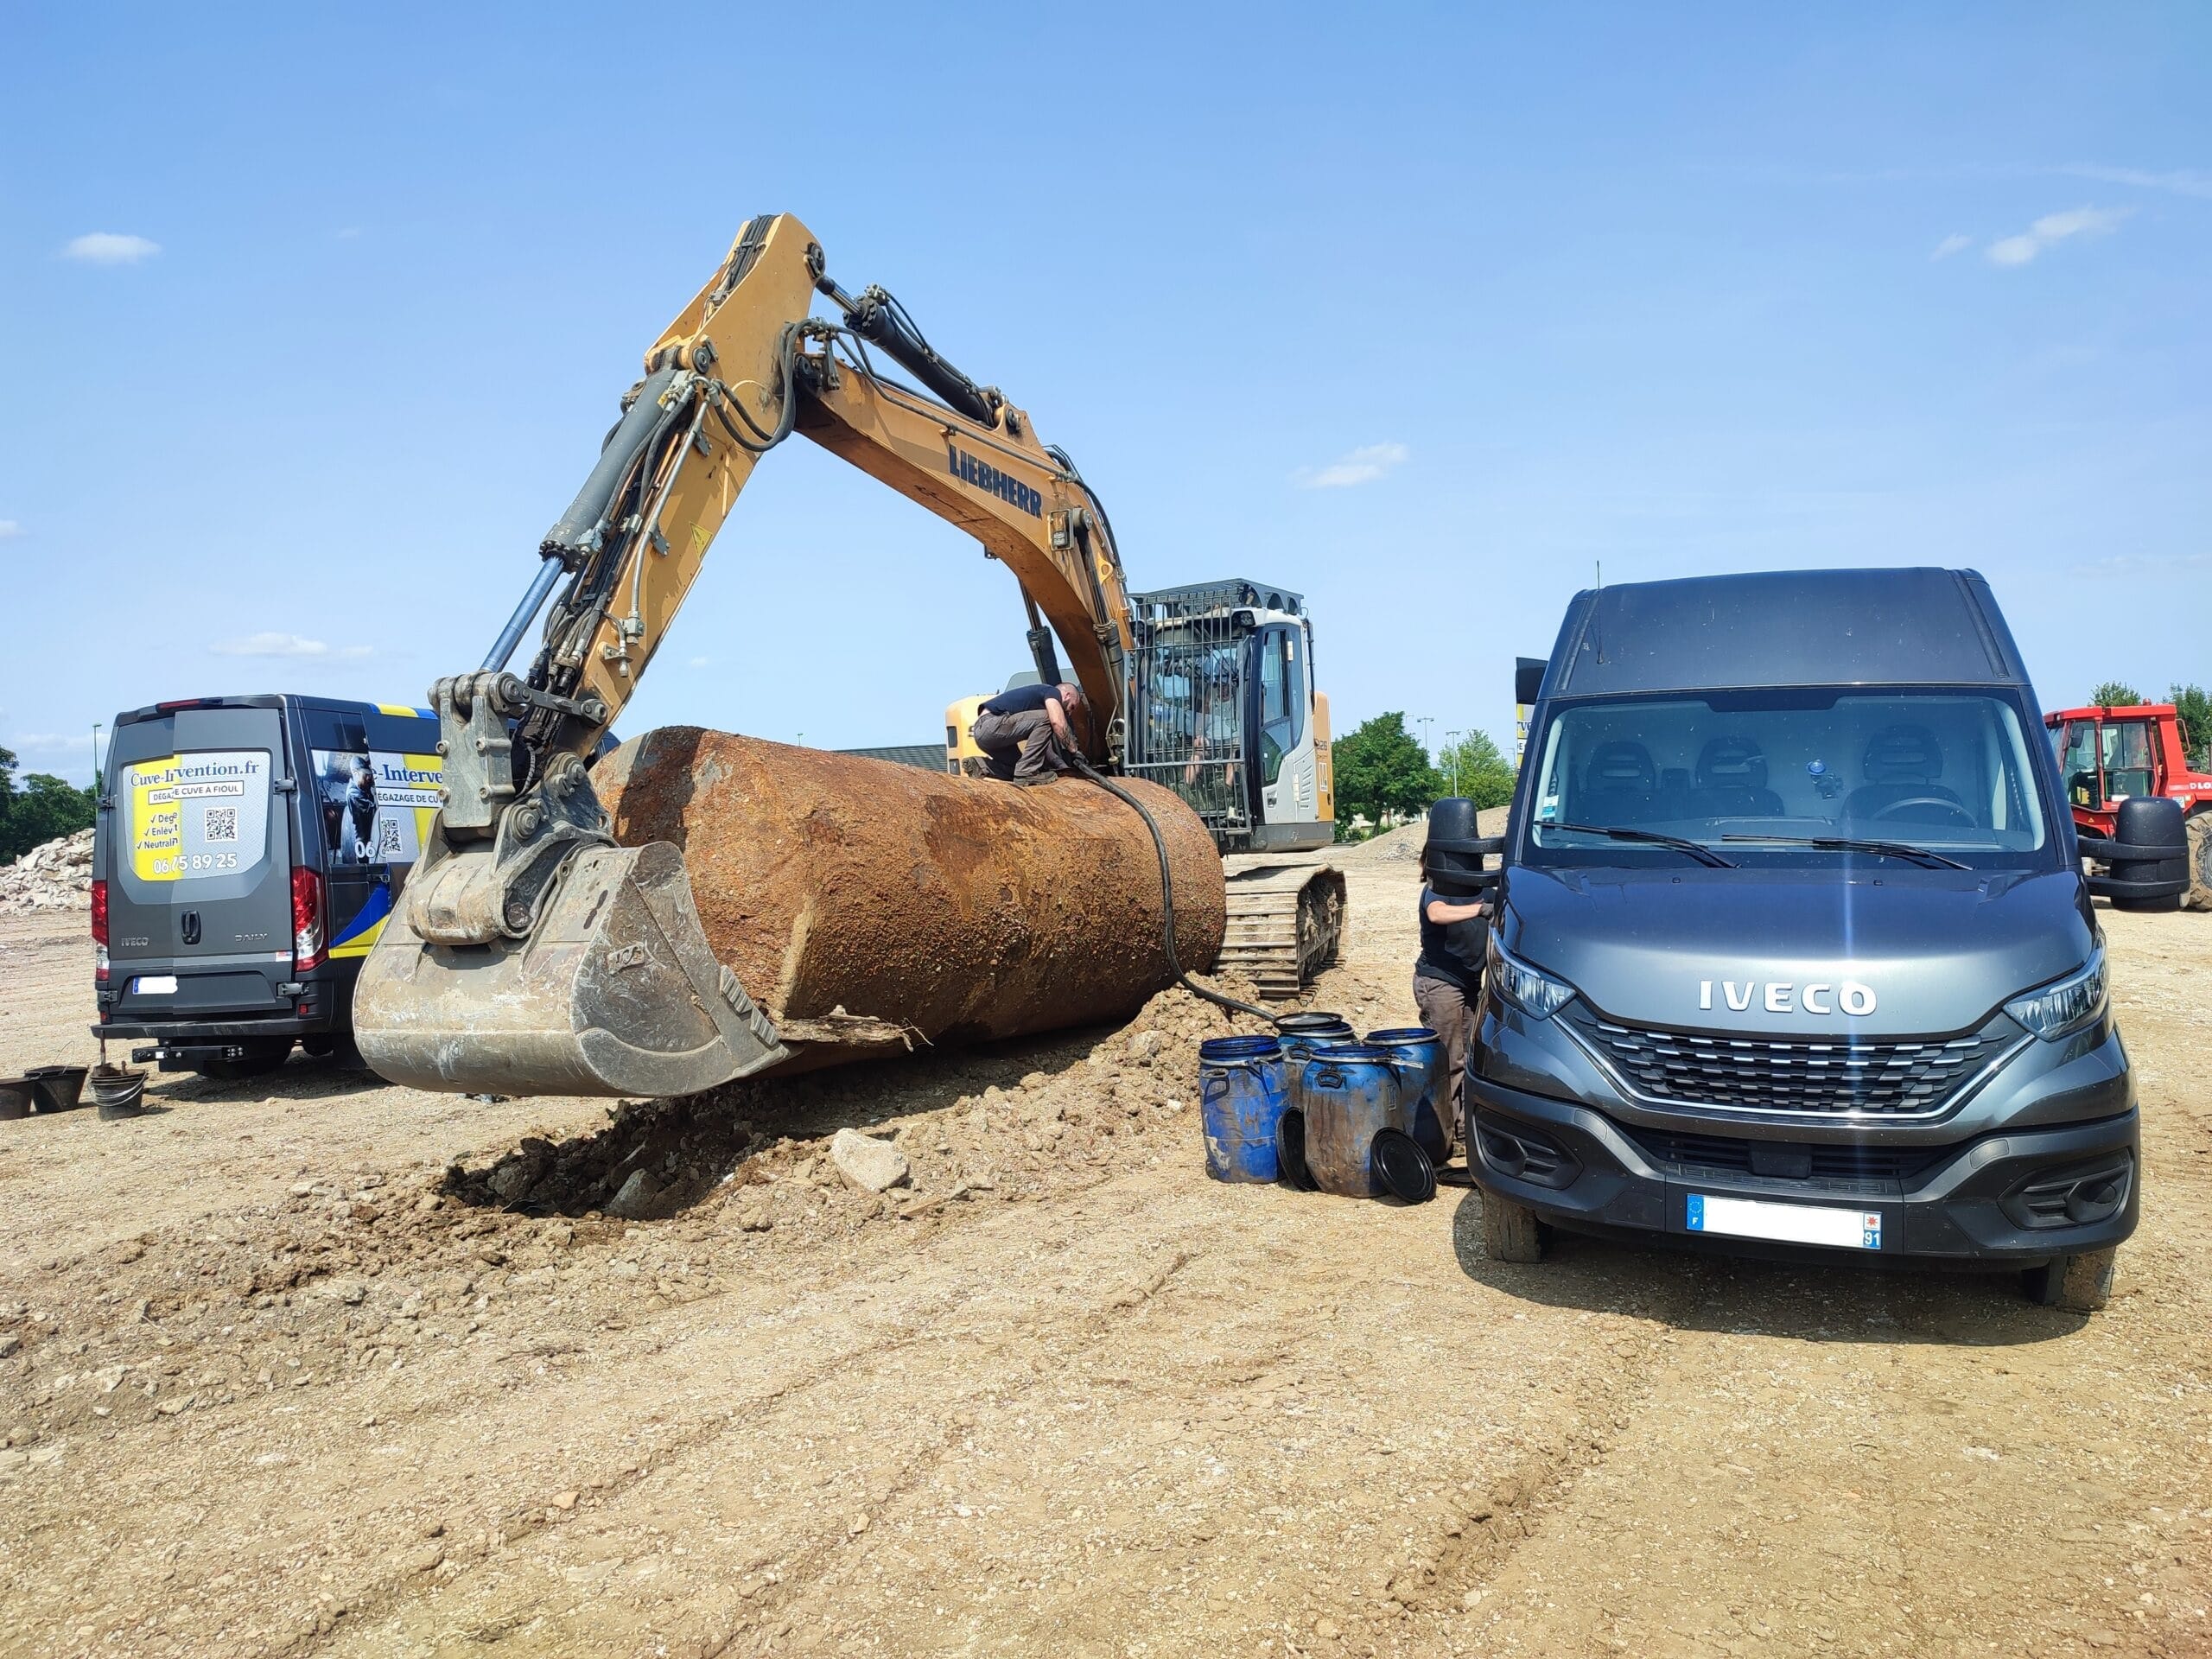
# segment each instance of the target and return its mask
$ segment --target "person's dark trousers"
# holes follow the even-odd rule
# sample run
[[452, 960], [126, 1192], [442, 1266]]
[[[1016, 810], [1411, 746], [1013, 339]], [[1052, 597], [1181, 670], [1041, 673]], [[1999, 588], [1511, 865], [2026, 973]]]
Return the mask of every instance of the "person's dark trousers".
[[1474, 994], [1449, 981], [1417, 972], [1413, 982], [1414, 996], [1423, 1024], [1439, 1033], [1444, 1050], [1446, 1082], [1435, 1103], [1449, 1145], [1457, 1143], [1465, 1130], [1462, 1116], [1462, 1084], [1469, 1047], [1475, 1027]]
[[1047, 715], [1041, 709], [1007, 715], [981, 713], [970, 728], [970, 735], [987, 755], [992, 776], [1003, 779], [1027, 778], [1065, 770], [1066, 763]]

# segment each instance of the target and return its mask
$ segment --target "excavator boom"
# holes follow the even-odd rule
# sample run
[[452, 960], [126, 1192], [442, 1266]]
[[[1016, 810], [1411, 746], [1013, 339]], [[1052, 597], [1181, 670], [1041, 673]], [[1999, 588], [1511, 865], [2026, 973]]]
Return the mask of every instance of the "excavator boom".
[[[819, 245], [795, 217], [772, 214], [749, 220], [722, 264], [654, 345], [586, 484], [541, 543], [542, 568], [479, 671], [438, 681], [430, 696], [441, 721], [446, 799], [399, 904], [356, 984], [353, 1027], [363, 1056], [387, 1079], [444, 1090], [669, 1095], [698, 1090], [788, 1058], [777, 1028], [706, 944], [683, 861], [672, 845], [616, 846], [585, 766], [662, 644], [719, 531], [762, 455], [797, 431], [974, 536], [1018, 578], [1040, 676], [1059, 678], [1055, 635], [1093, 713], [1085, 746], [1094, 761], [1117, 764], [1126, 734], [1134, 631], [1129, 597], [1105, 515], [1064, 452], [1043, 445], [1025, 413], [946, 363], [891, 296], [873, 287], [854, 298], [830, 279]], [[550, 601], [538, 651], [525, 674], [507, 672], [510, 658]], [[876, 350], [917, 377], [928, 392], [911, 390], [875, 368]], [[841, 313], [834, 322], [808, 315], [817, 295]]]

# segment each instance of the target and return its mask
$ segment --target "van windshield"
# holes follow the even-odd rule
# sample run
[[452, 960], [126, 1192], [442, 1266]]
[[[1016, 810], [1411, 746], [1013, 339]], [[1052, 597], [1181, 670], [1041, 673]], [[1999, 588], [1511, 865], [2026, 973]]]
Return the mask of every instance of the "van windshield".
[[1853, 854], [1787, 844], [1791, 841], [1836, 837], [1908, 844], [1977, 868], [2024, 868], [2050, 842], [2019, 714], [2008, 700], [1982, 692], [1776, 690], [1618, 698], [1559, 706], [1543, 735], [1526, 861], [1541, 865], [1681, 862], [1682, 851], [1572, 828], [1638, 830], [1712, 846], [1745, 866], [1834, 861]]

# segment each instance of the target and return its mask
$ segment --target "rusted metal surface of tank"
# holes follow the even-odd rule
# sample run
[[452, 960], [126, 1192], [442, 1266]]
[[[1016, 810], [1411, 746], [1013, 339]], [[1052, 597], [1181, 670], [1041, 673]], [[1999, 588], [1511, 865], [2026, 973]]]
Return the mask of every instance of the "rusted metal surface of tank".
[[[1126, 1016], [1168, 981], [1157, 854], [1141, 820], [1126, 804], [1078, 776], [1027, 788], [690, 728], [664, 728], [629, 741], [595, 765], [592, 779], [623, 846], [666, 840], [681, 847], [708, 943], [793, 1045], [797, 1063], [817, 1065], [880, 1052], [886, 1027], [938, 1042], [1007, 1037]], [[1178, 956], [1194, 972], [1211, 964], [1224, 934], [1225, 896], [1221, 861], [1200, 821], [1170, 791], [1124, 779], [1160, 824], [1173, 875]]]

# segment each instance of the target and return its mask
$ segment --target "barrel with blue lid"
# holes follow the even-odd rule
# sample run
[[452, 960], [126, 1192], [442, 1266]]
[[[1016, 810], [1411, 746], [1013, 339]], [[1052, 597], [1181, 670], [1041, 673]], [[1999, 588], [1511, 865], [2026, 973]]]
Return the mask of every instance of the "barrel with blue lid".
[[1304, 1012], [1284, 1016], [1276, 1022], [1286, 1066], [1300, 1063], [1319, 1045], [1357, 1040], [1351, 1025], [1339, 1014], [1320, 1012]]
[[1442, 1115], [1448, 1093], [1444, 1075], [1445, 1050], [1439, 1033], [1426, 1027], [1382, 1029], [1370, 1033], [1365, 1042], [1387, 1052], [1401, 1073], [1406, 1130], [1434, 1160], [1443, 1160], [1449, 1148], [1450, 1132]]
[[1374, 1197], [1385, 1190], [1372, 1161], [1375, 1134], [1384, 1128], [1407, 1128], [1401, 1071], [1389, 1050], [1354, 1041], [1320, 1045], [1303, 1063], [1290, 1069], [1290, 1103], [1303, 1114], [1305, 1156], [1308, 1170], [1319, 1190], [1350, 1197]]
[[1273, 1034], [1210, 1039], [1201, 1041], [1199, 1053], [1201, 1124], [1206, 1147], [1207, 1173], [1222, 1181], [1272, 1183], [1279, 1178], [1275, 1132], [1287, 1099], [1281, 1044]]

